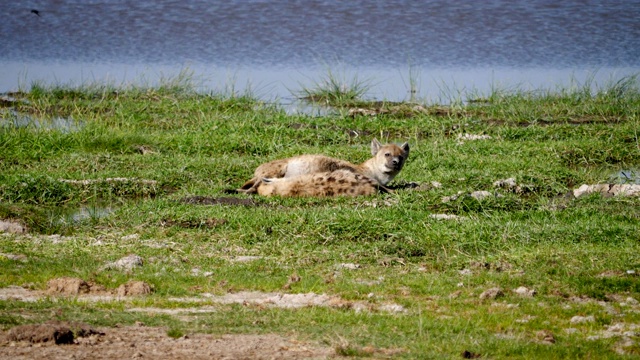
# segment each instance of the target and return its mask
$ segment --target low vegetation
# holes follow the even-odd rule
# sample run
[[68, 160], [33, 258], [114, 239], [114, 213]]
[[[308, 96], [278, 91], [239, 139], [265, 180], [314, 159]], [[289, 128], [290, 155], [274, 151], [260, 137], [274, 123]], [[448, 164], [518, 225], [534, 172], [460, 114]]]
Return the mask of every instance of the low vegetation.
[[[336, 356], [414, 358], [623, 358], [640, 353], [640, 196], [606, 196], [596, 193], [575, 197], [572, 191], [584, 184], [640, 182], [640, 94], [636, 77], [596, 89], [592, 85], [553, 92], [496, 92], [470, 102], [439, 104], [368, 102], [360, 82], [352, 89], [329, 77], [329, 88], [307, 89], [304, 98], [335, 106], [339, 111], [325, 116], [289, 115], [282, 109], [250, 97], [196, 93], [184, 81], [154, 88], [63, 87], [36, 85], [28, 92], [8, 94], [0, 107], [0, 220], [15, 227], [0, 234], [0, 288], [45, 293], [49, 280], [65, 277], [80, 278], [110, 294], [129, 281], [144, 281], [154, 290], [150, 295], [100, 301], [43, 297], [36, 301], [17, 301], [0, 293], [0, 326], [4, 329], [51, 319], [84, 322], [98, 327], [142, 323], [166, 328], [171, 338], [198, 333], [229, 334], [278, 334], [333, 347]], [[233, 193], [262, 162], [303, 153], [320, 153], [360, 163], [369, 156], [368, 145], [374, 136], [383, 142], [410, 142], [412, 154], [392, 185], [396, 193], [360, 198], [265, 198]], [[295, 307], [267, 301], [224, 302], [224, 296], [247, 293], [328, 295], [332, 301]], [[133, 254], [139, 262], [128, 267], [117, 261]]]

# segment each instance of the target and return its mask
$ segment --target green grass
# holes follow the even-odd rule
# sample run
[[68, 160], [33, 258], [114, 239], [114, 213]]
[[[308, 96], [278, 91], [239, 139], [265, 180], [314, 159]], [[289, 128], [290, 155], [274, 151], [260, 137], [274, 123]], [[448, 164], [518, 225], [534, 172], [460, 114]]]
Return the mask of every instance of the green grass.
[[[590, 196], [574, 199], [565, 195], [579, 185], [618, 181], [621, 170], [636, 177], [640, 168], [640, 93], [634, 76], [592, 91], [591, 84], [550, 92], [495, 92], [484, 97], [487, 101], [447, 106], [423, 105], [425, 111], [387, 111], [374, 116], [337, 114], [318, 117], [292, 115], [249, 96], [196, 93], [187, 77], [158, 87], [138, 88], [36, 86], [19, 95], [15, 110], [47, 125], [59, 116], [76, 122], [74, 129], [14, 124], [8, 111], [0, 113], [0, 219], [16, 219], [30, 229], [29, 234], [0, 234], [0, 253], [27, 256], [24, 262], [0, 254], [0, 287], [17, 285], [44, 290], [49, 279], [71, 275], [114, 289], [130, 280], [144, 280], [154, 287], [153, 295], [124, 302], [90, 303], [67, 300], [34, 302], [0, 301], [0, 327], [5, 328], [56, 317], [109, 326], [143, 321], [147, 326], [164, 326], [172, 338], [193, 332], [294, 334], [332, 346], [340, 355], [358, 357], [383, 356], [370, 349], [403, 349], [393, 357], [460, 358], [464, 350], [490, 358], [625, 358], [616, 352], [621, 337], [591, 339], [613, 324], [639, 324], [639, 306], [619, 304], [629, 297], [640, 300], [640, 198]], [[322, 153], [360, 163], [367, 158], [370, 138], [411, 143], [411, 156], [396, 181], [397, 193], [366, 198], [292, 199], [252, 197], [256, 206], [188, 204], [181, 200], [187, 197], [250, 199], [246, 196], [225, 192], [240, 186], [262, 162], [303, 153]], [[315, 307], [293, 309], [217, 304], [216, 311], [187, 319], [127, 311], [129, 307], [193, 308], [202, 304], [175, 302], [169, 298], [246, 291], [329, 294], [375, 306], [391, 302], [405, 307], [405, 314]], [[357, 81], [346, 87], [330, 74], [326, 96], [334, 106], [362, 106], [366, 87]], [[145, 265], [128, 273], [104, 268], [105, 264], [134, 253], [145, 259]], [[464, 195], [445, 203], [443, 197], [479, 190], [499, 194], [481, 201]], [[519, 193], [493, 187], [493, 182], [513, 177], [521, 187]], [[480, 301], [480, 293], [493, 286], [503, 289], [505, 297]], [[534, 298], [519, 297], [512, 290], [522, 286], [538, 291]], [[469, 141], [458, 138], [462, 133], [490, 135], [490, 139]], [[551, 331], [556, 344], [542, 344], [537, 333]], [[442, 213], [462, 216], [463, 220], [438, 220], [429, 216]], [[596, 317], [593, 323], [571, 324], [575, 315]], [[260, 257], [248, 263], [231, 261], [240, 254]], [[639, 355], [637, 336], [634, 345], [624, 348], [627, 354]], [[441, 187], [410, 187], [409, 183], [427, 184], [437, 180]], [[370, 103], [371, 108], [414, 105]], [[344, 263], [360, 265], [355, 271], [339, 266]], [[88, 209], [89, 216], [76, 216], [80, 207]], [[82, 185], [64, 180], [92, 180]], [[104, 181], [109, 178], [126, 178], [132, 181]]]

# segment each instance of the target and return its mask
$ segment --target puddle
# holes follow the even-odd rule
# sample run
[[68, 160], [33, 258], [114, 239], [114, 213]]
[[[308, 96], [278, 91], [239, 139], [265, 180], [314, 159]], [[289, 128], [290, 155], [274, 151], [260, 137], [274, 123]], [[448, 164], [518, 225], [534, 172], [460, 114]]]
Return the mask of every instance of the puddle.
[[305, 99], [289, 98], [284, 98], [279, 102], [279, 106], [281, 106], [287, 115], [306, 115], [312, 117], [320, 117], [332, 115], [340, 112], [336, 109], [329, 106], [325, 106], [304, 100]]
[[88, 221], [95, 221], [107, 217], [116, 210], [116, 207], [109, 205], [95, 204], [93, 205], [83, 205], [79, 207], [69, 208], [64, 207], [54, 208], [50, 210], [49, 215], [51, 221], [60, 225], [76, 225]]
[[640, 169], [625, 169], [619, 171], [611, 176], [610, 181], [611, 183], [622, 184], [640, 184]]
[[17, 128], [31, 128], [49, 130], [58, 130], [64, 132], [72, 132], [77, 131], [82, 127], [83, 123], [72, 118], [55, 117], [50, 119], [39, 118], [18, 112], [13, 109], [0, 109], [0, 127]]

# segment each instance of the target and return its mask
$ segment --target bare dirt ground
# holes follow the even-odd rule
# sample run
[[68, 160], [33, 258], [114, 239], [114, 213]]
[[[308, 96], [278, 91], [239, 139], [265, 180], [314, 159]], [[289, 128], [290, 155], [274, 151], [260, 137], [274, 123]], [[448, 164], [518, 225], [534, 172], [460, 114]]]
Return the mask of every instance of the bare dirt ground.
[[[52, 321], [43, 324], [18, 326], [0, 334], [0, 359], [163, 359], [326, 359], [335, 357], [335, 350], [332, 348], [285, 338], [278, 335], [225, 335], [221, 336], [202, 334], [186, 335], [177, 339], [169, 337], [165, 329], [140, 325], [115, 328], [92, 328], [82, 325]], [[83, 335], [74, 337], [73, 333]]]
[[[323, 359], [340, 357], [335, 347], [302, 341], [275, 334], [261, 335], [233, 334], [224, 335], [190, 334], [176, 339], [167, 335], [167, 329], [142, 325], [107, 328], [94, 328], [85, 324], [56, 321], [49, 321], [44, 323], [17, 326], [0, 333], [0, 359], [198, 359]], [[347, 308], [357, 311], [381, 311], [399, 313], [406, 311], [400, 305], [392, 304], [376, 305], [346, 301], [338, 297], [321, 294], [292, 294], [249, 292], [241, 292], [222, 295], [203, 294], [197, 297], [171, 299], [178, 302], [184, 301], [202, 303], [202, 306], [176, 309], [132, 308], [128, 310], [170, 314], [176, 316], [193, 313], [216, 311], [214, 307], [207, 305], [240, 303], [285, 308], [296, 308], [308, 306], [319, 306]], [[37, 301], [49, 297], [71, 297], [79, 301], [123, 301], [132, 296], [146, 296], [152, 291], [144, 282], [132, 282], [124, 284], [114, 291], [109, 291], [98, 285], [76, 278], [56, 278], [48, 282], [46, 290], [30, 290], [16, 285], [0, 289], [0, 299], [29, 302]], [[386, 357], [401, 350], [375, 349], [363, 349], [370, 357], [378, 353]]]

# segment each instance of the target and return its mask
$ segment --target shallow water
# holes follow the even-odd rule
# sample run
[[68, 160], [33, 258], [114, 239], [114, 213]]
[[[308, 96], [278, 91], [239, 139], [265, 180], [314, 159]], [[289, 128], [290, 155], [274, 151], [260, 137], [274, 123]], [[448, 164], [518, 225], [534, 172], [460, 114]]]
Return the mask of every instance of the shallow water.
[[50, 216], [56, 224], [63, 225], [76, 225], [86, 221], [93, 221], [110, 216], [118, 208], [112, 205], [100, 204], [93, 204], [91, 205], [83, 205], [77, 208], [59, 207], [51, 209]]
[[615, 184], [640, 184], [640, 168], [636, 169], [627, 169], [621, 170], [617, 172], [612, 176], [611, 175], [610, 181]]
[[58, 0], [54, 1], [0, 1], [0, 92], [28, 86], [36, 79], [51, 83], [76, 83], [98, 82], [151, 84], [190, 68], [202, 89], [220, 91], [243, 91], [250, 89], [263, 98], [292, 98], [292, 91], [319, 81], [329, 67], [347, 80], [355, 76], [370, 81], [372, 98], [404, 101], [410, 94], [412, 79], [419, 96], [435, 101], [466, 91], [490, 91], [492, 87], [552, 88], [558, 85], [569, 86], [572, 80], [583, 82], [592, 77], [602, 83], [612, 78], [640, 72], [640, 1], [545, 0], [429, 1], [422, 2], [394, 0], [384, 2], [359, 0], [347, 2], [311, 1], [236, 0], [224, 2], [197, 0], [128, 2], [123, 0], [105, 1]]
[[31, 128], [47, 130], [56, 130], [64, 132], [71, 132], [79, 130], [83, 126], [83, 122], [74, 119], [70, 117], [66, 118], [60, 117], [44, 118], [40, 118], [30, 115], [21, 113], [11, 109], [0, 109], [0, 127], [23, 128]]

